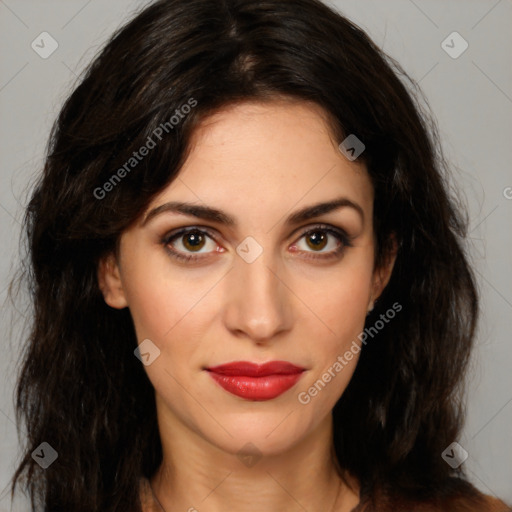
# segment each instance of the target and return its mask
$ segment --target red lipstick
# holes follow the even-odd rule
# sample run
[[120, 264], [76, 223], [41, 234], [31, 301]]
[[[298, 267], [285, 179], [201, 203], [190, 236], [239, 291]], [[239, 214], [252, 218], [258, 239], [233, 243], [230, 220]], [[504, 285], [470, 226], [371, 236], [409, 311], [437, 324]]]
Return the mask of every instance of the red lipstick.
[[212, 367], [206, 368], [212, 378], [225, 390], [235, 395], [248, 400], [259, 401], [270, 400], [282, 394], [293, 386], [300, 378], [305, 369], [284, 361], [273, 361], [259, 365], [251, 362], [239, 361]]

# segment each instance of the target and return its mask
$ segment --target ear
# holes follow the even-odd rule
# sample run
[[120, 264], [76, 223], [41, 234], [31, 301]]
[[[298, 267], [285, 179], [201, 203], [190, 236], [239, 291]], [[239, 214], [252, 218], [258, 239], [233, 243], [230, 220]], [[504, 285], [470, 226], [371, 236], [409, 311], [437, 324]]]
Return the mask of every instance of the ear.
[[387, 252], [381, 265], [374, 270], [371, 296], [369, 308], [369, 312], [373, 309], [374, 303], [380, 296], [390, 280], [396, 259], [398, 248], [398, 246], [395, 235], [393, 234], [390, 241], [390, 247]]
[[99, 287], [107, 304], [113, 308], [122, 309], [128, 306], [128, 303], [124, 291], [121, 278], [119, 266], [115, 254], [110, 253], [101, 259], [98, 265], [97, 275]]

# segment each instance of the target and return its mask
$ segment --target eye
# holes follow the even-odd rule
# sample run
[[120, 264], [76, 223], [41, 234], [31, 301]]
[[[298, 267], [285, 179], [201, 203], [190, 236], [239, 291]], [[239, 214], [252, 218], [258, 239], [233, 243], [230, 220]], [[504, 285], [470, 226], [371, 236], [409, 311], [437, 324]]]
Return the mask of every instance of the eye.
[[[343, 230], [327, 225], [318, 225], [303, 231], [298, 241], [290, 246], [290, 251], [304, 253], [304, 258], [323, 259], [341, 257], [346, 247], [352, 247], [351, 239]], [[223, 248], [216, 243], [214, 235], [204, 228], [190, 227], [167, 234], [161, 241], [170, 256], [178, 260], [187, 261], [198, 260], [213, 252], [224, 252]]]
[[318, 253], [316, 254], [309, 254], [305, 257], [312, 258], [324, 258], [339, 257], [344, 251], [346, 247], [352, 247], [351, 238], [343, 231], [334, 227], [325, 225], [320, 225], [309, 229], [302, 234], [298, 241], [293, 244], [290, 248], [295, 252], [300, 251], [307, 253]]
[[162, 241], [170, 254], [177, 259], [189, 260], [203, 257], [197, 255], [208, 253], [214, 251], [220, 252], [219, 247], [209, 232], [195, 227], [185, 229], [166, 235]]

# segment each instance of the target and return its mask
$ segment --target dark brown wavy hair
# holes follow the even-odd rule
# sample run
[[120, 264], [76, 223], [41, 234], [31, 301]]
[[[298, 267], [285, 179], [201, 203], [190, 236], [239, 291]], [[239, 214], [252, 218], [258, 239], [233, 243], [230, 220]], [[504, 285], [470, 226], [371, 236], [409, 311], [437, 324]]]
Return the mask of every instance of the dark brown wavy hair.
[[[467, 222], [448, 192], [450, 185], [435, 123], [416, 83], [358, 27], [317, 0], [160, 0], [148, 6], [114, 34], [88, 68], [65, 103], [52, 129], [44, 169], [32, 193], [25, 217], [27, 256], [20, 277], [28, 286], [32, 303], [31, 324], [16, 392], [18, 423], [26, 433], [24, 454], [11, 483], [13, 494], [20, 487], [30, 496], [33, 509], [51, 512], [140, 511], [138, 480], [152, 477], [162, 458], [152, 386], [134, 352], [137, 342], [129, 310], [108, 308], [98, 287], [97, 266], [101, 257], [115, 250], [121, 234], [143, 213], [154, 196], [175, 179], [190, 150], [191, 135], [202, 120], [227, 105], [248, 100], [269, 101], [283, 97], [316, 104], [324, 109], [334, 138], [340, 142], [353, 133], [367, 146], [360, 158], [366, 165], [375, 190], [374, 225], [377, 243], [376, 266], [385, 260], [394, 236], [399, 250], [390, 282], [366, 322], [371, 325], [398, 300], [404, 309], [365, 345], [352, 380], [334, 408], [334, 444], [338, 462], [361, 482], [361, 511], [401, 510], [423, 504], [442, 507], [463, 496], [479, 508], [482, 496], [466, 479], [462, 469], [453, 470], [441, 457], [443, 450], [458, 438], [463, 417], [463, 381], [475, 333], [478, 305], [474, 279], [462, 245]], [[156, 146], [104, 194], [97, 192], [165, 122], [168, 129]], [[32, 460], [31, 451], [45, 440], [58, 451], [58, 459], [44, 472]], [[170, 128], [169, 118], [193, 99], [197, 103]]]

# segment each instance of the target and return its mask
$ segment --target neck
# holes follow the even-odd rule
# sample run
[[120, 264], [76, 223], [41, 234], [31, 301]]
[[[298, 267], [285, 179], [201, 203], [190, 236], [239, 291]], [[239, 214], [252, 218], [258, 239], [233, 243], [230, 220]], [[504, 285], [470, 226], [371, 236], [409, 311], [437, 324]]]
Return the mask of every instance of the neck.
[[199, 511], [218, 512], [228, 510], [237, 510], [245, 512], [254, 512], [264, 510], [268, 512], [295, 511], [350, 512], [359, 502], [357, 482], [347, 476], [342, 480], [334, 455], [332, 441], [332, 419], [330, 415], [305, 439], [284, 452], [264, 456], [254, 448], [244, 455], [228, 453], [170, 418], [158, 417], [163, 451], [163, 462], [150, 482], [154, 495], [165, 512], [184, 511]]

